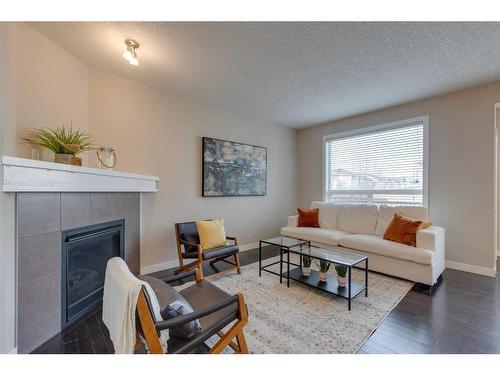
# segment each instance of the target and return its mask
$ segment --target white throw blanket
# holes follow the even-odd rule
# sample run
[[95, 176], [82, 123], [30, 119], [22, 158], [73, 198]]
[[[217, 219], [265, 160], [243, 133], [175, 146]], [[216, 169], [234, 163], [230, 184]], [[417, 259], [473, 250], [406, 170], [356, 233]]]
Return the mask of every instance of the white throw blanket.
[[[136, 337], [135, 314], [137, 301], [141, 289], [144, 285], [147, 294], [152, 305], [154, 316], [157, 322], [163, 320], [161, 316], [158, 301], [154, 292], [149, 284], [135, 277], [130, 271], [122, 258], [116, 257], [109, 260], [107, 264], [104, 287], [103, 308], [103, 321], [109, 330], [110, 336], [114, 346], [115, 354], [130, 354], [134, 352]], [[166, 353], [168, 336], [168, 330], [164, 330], [161, 334], [160, 340]]]

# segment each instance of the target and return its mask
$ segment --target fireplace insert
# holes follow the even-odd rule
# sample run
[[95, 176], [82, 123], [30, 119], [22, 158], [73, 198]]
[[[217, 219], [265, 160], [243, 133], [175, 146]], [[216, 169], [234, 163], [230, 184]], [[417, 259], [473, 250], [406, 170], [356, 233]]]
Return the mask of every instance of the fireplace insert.
[[109, 259], [118, 256], [124, 258], [124, 238], [125, 220], [119, 220], [110, 222], [93, 225], [62, 231], [62, 263], [62, 291], [61, 295], [62, 329], [102, 303], [106, 265]]

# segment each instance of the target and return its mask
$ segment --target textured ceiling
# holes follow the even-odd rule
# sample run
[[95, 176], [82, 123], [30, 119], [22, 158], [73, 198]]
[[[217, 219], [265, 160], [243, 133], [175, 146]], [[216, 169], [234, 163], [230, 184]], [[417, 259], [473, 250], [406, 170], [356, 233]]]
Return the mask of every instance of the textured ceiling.
[[[303, 127], [382, 108], [500, 79], [500, 23], [344, 23], [340, 22], [320, 23], [183, 23], [161, 22], [156, 23], [136, 22], [65, 22], [61, 23], [30, 23], [37, 29], [89, 65], [158, 87], [171, 90], [206, 101], [230, 111], [284, 126]], [[138, 51], [140, 63], [138, 67], [129, 66], [122, 57], [125, 38], [134, 38], [142, 44]]]

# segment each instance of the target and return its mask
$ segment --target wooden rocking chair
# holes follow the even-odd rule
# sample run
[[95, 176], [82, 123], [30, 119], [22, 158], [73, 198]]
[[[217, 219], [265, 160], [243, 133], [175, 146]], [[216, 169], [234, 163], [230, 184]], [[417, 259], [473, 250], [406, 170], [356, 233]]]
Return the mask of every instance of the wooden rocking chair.
[[[148, 352], [154, 354], [165, 354], [159, 338], [161, 330], [169, 329], [199, 319], [201, 331], [193, 337], [186, 339], [182, 339], [171, 337], [168, 342], [168, 354], [189, 353], [203, 353], [216, 354], [221, 353], [228, 345], [237, 353], [247, 354], [248, 350], [243, 330], [248, 321], [247, 311], [242, 293], [230, 295], [208, 281], [203, 279], [200, 270], [197, 268], [162, 280], [166, 283], [176, 282], [194, 275], [196, 279], [196, 283], [180, 292], [183, 297], [190, 303], [194, 311], [190, 313], [159, 322], [155, 321], [148, 295], [143, 286], [139, 296], [136, 309], [137, 323], [137, 340], [136, 349], [140, 347], [141, 342], [145, 342]], [[219, 336], [219, 340], [211, 347], [204, 343], [214, 335]], [[142, 276], [143, 280], [147, 281], [148, 276]], [[156, 296], [160, 299], [161, 295], [155, 292]]]

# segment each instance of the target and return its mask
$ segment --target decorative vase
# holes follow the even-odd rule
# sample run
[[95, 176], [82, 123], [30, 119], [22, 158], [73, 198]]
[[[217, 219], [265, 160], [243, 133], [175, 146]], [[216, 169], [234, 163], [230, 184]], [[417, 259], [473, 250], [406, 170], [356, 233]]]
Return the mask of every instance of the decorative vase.
[[31, 150], [31, 159], [34, 160], [40, 160], [40, 149], [32, 147]]
[[308, 277], [310, 276], [311, 268], [309, 267], [302, 267], [302, 274], [304, 277]]
[[100, 169], [104, 169], [113, 170], [116, 164], [116, 154], [113, 148], [109, 147], [101, 147], [97, 149], [98, 168]]
[[54, 159], [54, 160], [56, 163], [67, 164], [72, 164], [71, 161], [73, 157], [72, 155], [68, 154], [55, 154]]
[[325, 272], [320, 272], [319, 275], [320, 282], [326, 282], [327, 280], [327, 273]]
[[337, 281], [339, 285], [339, 287], [343, 287], [342, 288], [346, 286], [346, 277], [341, 277], [337, 275]]
[[74, 157], [71, 158], [71, 160], [70, 164], [73, 165], [78, 166], [82, 166], [82, 159], [79, 157], [74, 156]]

